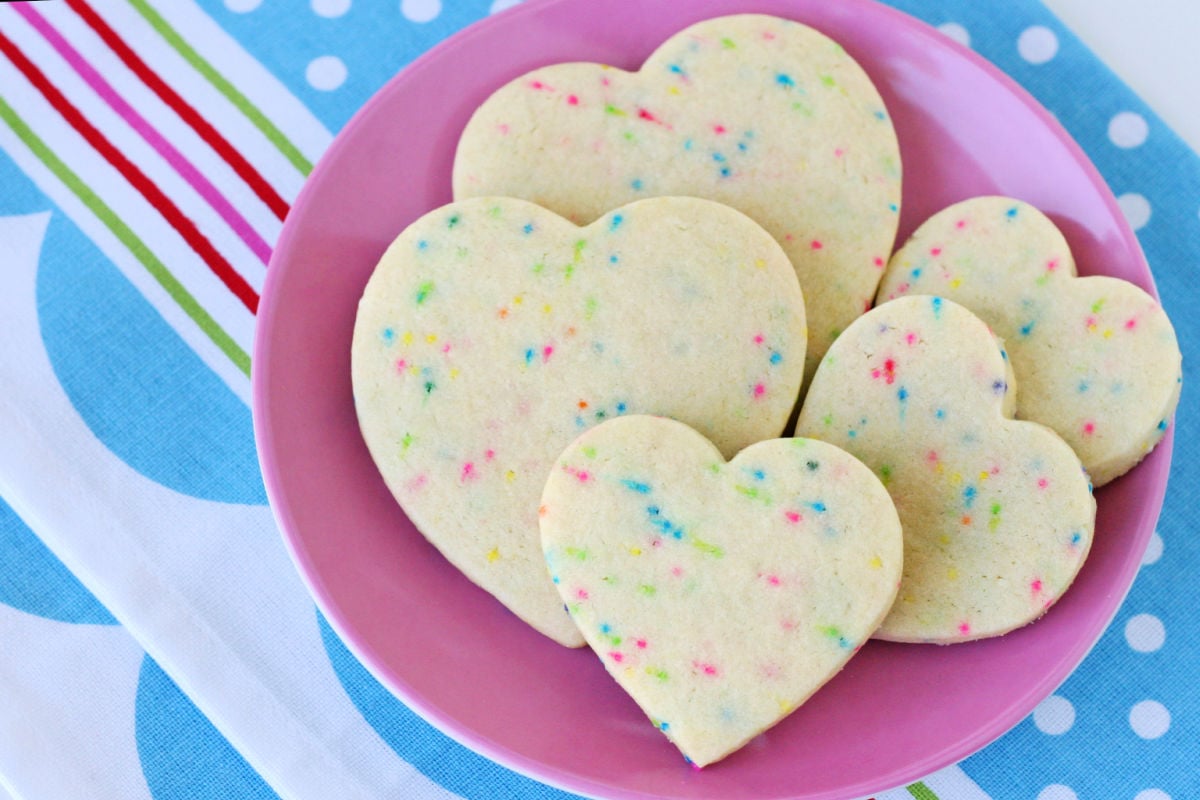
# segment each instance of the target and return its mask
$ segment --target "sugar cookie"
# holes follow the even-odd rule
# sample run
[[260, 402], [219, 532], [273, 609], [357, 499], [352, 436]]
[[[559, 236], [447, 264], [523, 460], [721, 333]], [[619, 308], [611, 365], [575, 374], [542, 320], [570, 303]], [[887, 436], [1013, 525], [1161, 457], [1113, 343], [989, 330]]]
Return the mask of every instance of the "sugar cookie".
[[540, 523], [546, 558], [560, 594], [604, 667], [690, 760], [701, 767], [723, 757], [787, 715], [841, 669], [879, 624], [895, 597], [903, 551], [899, 520], [885, 489], [867, 467], [833, 445], [806, 439], [778, 439], [754, 444], [726, 463], [717, 449], [689, 427], [665, 419], [637, 416], [604, 423], [582, 434], [558, 459], [543, 492]]
[[455, 566], [541, 632], [566, 645], [583, 644], [547, 575], [538, 539], [537, 503], [551, 463], [578, 433], [597, 422], [629, 413], [650, 412], [683, 419], [711, 438], [727, 454], [781, 432], [796, 401], [805, 358], [804, 302], [794, 273], [778, 244], [748, 217], [718, 204], [694, 198], [657, 198], [628, 205], [581, 229], [535, 204], [507, 198], [477, 198], [440, 208], [411, 224], [387, 250], [366, 287], [356, 322], [352, 353], [354, 399], [363, 436], [388, 485], [416, 526]]
[[477, 110], [461, 136], [453, 169], [454, 196], [505, 195], [529, 199], [583, 224], [615, 207], [651, 195], [703, 196], [743, 211], [776, 237], [796, 267], [808, 305], [810, 338], [807, 375], [839, 331], [869, 307], [895, 238], [901, 199], [900, 151], [890, 116], [869, 77], [839, 44], [801, 23], [763, 15], [736, 15], [699, 22], [665, 41], [635, 73], [591, 63], [567, 63], [539, 68], [501, 87]]
[[1035, 207], [1008, 197], [979, 197], [953, 205], [928, 219], [892, 258], [878, 292], [880, 301], [909, 294], [940, 295], [966, 306], [1004, 339], [1018, 383], [1017, 416], [1050, 426], [1074, 448], [1096, 487], [1109, 482], [1135, 466], [1163, 437], [1177, 405], [1182, 381], [1180, 350], [1171, 323], [1156, 300], [1134, 284], [1107, 276], [1078, 277], [1070, 249], [1057, 227]]
[[1013, 392], [1004, 353], [983, 322], [961, 306], [938, 297], [905, 297], [882, 304], [854, 322], [828, 351], [811, 384], [796, 427], [796, 435], [826, 440], [857, 456], [880, 477], [895, 502], [904, 531], [904, 573], [897, 601], [876, 636], [881, 639], [948, 643], [1000, 635], [1039, 617], [1069, 586], [1091, 548], [1096, 506], [1079, 459], [1064, 441], [1042, 424], [1013, 420], [1004, 399]]

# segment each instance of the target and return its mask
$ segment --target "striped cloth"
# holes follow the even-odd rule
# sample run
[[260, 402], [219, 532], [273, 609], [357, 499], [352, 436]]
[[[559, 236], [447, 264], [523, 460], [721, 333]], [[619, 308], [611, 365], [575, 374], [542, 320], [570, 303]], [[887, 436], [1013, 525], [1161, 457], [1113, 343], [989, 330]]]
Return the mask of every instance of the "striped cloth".
[[[279, 540], [258, 474], [248, 405], [255, 316], [273, 243], [312, 166], [350, 115], [400, 67], [451, 33], [513, 3], [502, 0], [308, 0], [57, 0], [0, 4], [0, 410], [0, 800], [55, 798], [557, 798], [570, 796], [495, 765], [448, 740], [389, 695], [358, 663], [317, 612]], [[1179, 800], [1200, 795], [1187, 744], [1200, 740], [1200, 703], [1187, 667], [1200, 653], [1200, 640], [1182, 605], [1200, 581], [1186, 566], [1200, 551], [1186, 535], [1194, 522], [1182, 499], [1169, 497], [1164, 523], [1125, 610], [1080, 671], [1028, 721], [975, 757], [875, 800], [1084, 800]], [[1141, 236], [1173, 315], [1190, 295], [1185, 265], [1200, 259], [1200, 163], [1035, 0], [965, 6], [952, 0], [893, 0], [892, 4], [964, 40], [1026, 84], [1071, 129], [1113, 184]], [[1116, 103], [1147, 127], [1112, 153], [1107, 103]], [[1189, 470], [1190, 403], [1184, 397], [1176, 470]], [[1120, 706], [1097, 696], [1095, 685], [1121, 687]], [[1199, 332], [1180, 326], [1185, 351]], [[1078, 101], [1075, 85], [1087, 85], [1091, 104]]]

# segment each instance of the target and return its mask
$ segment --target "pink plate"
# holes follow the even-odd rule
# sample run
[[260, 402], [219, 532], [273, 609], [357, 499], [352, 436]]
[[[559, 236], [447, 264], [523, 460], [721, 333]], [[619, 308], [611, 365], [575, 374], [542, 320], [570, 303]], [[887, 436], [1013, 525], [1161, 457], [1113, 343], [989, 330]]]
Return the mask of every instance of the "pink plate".
[[[1162, 504], [1171, 453], [1170, 437], [1139, 468], [1100, 491], [1095, 546], [1077, 582], [1044, 619], [1003, 638], [949, 647], [871, 643], [806, 705], [741, 751], [702, 772], [694, 772], [611, 680], [590, 650], [566, 650], [531, 630], [454, 570], [413, 527], [382, 484], [359, 434], [352, 401], [349, 356], [357, 300], [377, 259], [394, 236], [419, 215], [450, 200], [451, 163], [458, 136], [473, 109], [497, 87], [535, 66], [584, 59], [635, 69], [662, 40], [698, 19], [747, 10], [744, 0], [632, 3], [621, 0], [547, 0], [490, 18], [433, 49], [386, 85], [352, 120], [319, 163], [287, 219], [263, 292], [254, 357], [253, 404], [260, 456], [271, 504], [296, 563], [321, 609], [353, 652], [385, 686], [443, 731], [486, 756], [538, 779], [583, 794], [612, 798], [804, 798], [808, 800], [859, 797], [913, 781], [971, 754], [1019, 722], [1074, 669], [1108, 624], [1132, 580]], [[1095, 168], [1049, 114], [996, 69], [921, 23], [865, 0], [755, 0], [754, 10], [802, 20], [840, 41], [874, 78], [896, 122], [905, 168], [901, 240], [932, 212], [968, 196], [1000, 192], [1041, 207], [1063, 229], [1084, 273], [1098, 268], [1153, 291], [1152, 278], [1134, 237]]]

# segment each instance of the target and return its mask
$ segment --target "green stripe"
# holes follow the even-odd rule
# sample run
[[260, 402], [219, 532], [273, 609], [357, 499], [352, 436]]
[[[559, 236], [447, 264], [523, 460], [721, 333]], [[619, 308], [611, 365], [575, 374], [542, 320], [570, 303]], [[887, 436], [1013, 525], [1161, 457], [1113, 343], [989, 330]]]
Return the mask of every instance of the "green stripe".
[[918, 782], [905, 787], [915, 800], [939, 800], [938, 796], [924, 784], [922, 782]]
[[129, 0], [130, 4], [159, 34], [168, 44], [250, 120], [281, 153], [306, 177], [311, 171], [312, 165], [292, 142], [268, 118], [186, 42], [146, 0]]
[[250, 372], [250, 358], [193, 297], [127, 225], [36, 135], [0, 95], [0, 117], [33, 153], [131, 252], [155, 280], [221, 351], [249, 378]]

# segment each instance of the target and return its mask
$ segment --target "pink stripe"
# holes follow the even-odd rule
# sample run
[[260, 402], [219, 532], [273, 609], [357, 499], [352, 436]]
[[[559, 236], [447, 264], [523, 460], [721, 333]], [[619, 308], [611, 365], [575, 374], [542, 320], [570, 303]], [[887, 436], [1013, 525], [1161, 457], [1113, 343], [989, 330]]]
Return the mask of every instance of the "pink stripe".
[[272, 249], [258, 234], [250, 224], [216, 188], [176, 149], [118, 94], [115, 90], [52, 25], [29, 4], [17, 3], [15, 8], [51, 45], [101, 98], [147, 142], [217, 213], [264, 264], [268, 263]]

